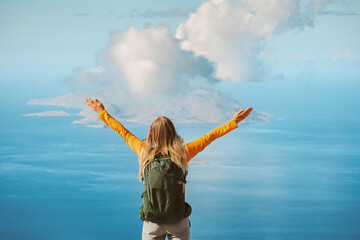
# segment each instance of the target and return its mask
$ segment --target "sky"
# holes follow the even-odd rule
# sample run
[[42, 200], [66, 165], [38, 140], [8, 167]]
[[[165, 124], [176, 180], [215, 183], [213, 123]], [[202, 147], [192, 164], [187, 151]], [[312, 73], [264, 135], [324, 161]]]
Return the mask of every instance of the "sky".
[[[86, 97], [97, 98], [104, 103], [106, 110], [137, 136], [144, 136], [146, 125], [162, 114], [173, 120], [180, 135], [188, 143], [218, 124], [177, 124], [182, 123], [227, 122], [239, 108], [254, 107], [246, 125], [198, 155], [191, 169], [188, 200], [194, 207], [192, 234], [196, 237], [208, 234], [209, 223], [214, 237], [224, 233], [216, 230], [242, 226], [230, 230], [248, 236], [284, 236], [295, 231], [300, 240], [304, 235], [331, 238], [358, 235], [359, 144], [360, 118], [360, 0], [215, 0], [211, 1], [187, 0], [128, 1], [120, 0], [87, 1], [0, 0], [0, 139], [1, 203], [5, 213], [3, 233], [12, 236], [90, 236], [114, 236], [125, 232], [117, 224], [125, 222], [127, 234], [138, 234], [141, 225], [133, 210], [138, 211], [140, 184], [130, 168], [137, 170], [136, 160], [119, 165], [119, 160], [136, 159], [135, 153], [122, 149], [123, 141], [113, 132], [98, 128], [106, 127], [85, 101]], [[210, 205], [221, 215], [208, 214]], [[57, 233], [66, 227], [69, 231], [65, 235]], [[203, 199], [213, 198], [211, 204], [204, 204]], [[230, 216], [232, 223], [223, 220]], [[125, 198], [122, 189], [127, 191]]]
[[23, 116], [45, 116], [64, 117], [78, 114], [80, 119], [68, 123], [100, 127], [96, 114], [86, 105], [85, 97], [97, 98], [104, 102], [106, 108], [120, 120], [147, 123], [158, 115], [168, 115], [177, 122], [222, 122], [231, 117], [237, 109], [252, 106], [255, 111], [250, 121], [266, 120], [291, 109], [321, 111], [331, 111], [335, 108], [353, 111], [359, 108], [360, 98], [357, 93], [360, 88], [360, 1], [297, 0], [249, 1], [104, 1], [4, 1], [0, 2], [0, 100], [6, 103], [4, 108], [12, 113]]

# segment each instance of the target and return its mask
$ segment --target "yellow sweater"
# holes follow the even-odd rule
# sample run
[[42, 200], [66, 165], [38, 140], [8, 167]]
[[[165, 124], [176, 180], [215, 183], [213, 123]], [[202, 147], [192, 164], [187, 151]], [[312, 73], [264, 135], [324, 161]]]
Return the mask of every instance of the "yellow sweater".
[[[213, 141], [218, 138], [223, 136], [229, 132], [237, 128], [238, 127], [235, 121], [233, 119], [228, 122], [214, 129], [208, 133], [194, 141], [185, 145], [185, 149], [187, 153], [187, 160], [188, 162], [206, 147]], [[119, 133], [119, 134], [124, 140], [127, 145], [139, 156], [143, 147], [144, 143], [129, 131], [120, 123], [115, 119], [104, 109], [100, 114], [98, 118], [102, 120], [105, 124], [114, 130]]]

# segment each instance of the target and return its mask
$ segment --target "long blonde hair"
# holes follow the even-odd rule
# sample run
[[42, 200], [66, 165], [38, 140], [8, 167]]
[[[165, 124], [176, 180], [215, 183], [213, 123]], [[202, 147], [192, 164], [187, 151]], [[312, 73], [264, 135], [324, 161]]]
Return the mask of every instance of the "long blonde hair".
[[170, 119], [164, 117], [160, 117], [155, 119], [151, 125], [146, 139], [139, 158], [139, 178], [143, 177], [145, 167], [151, 162], [153, 161], [156, 155], [162, 152], [170, 153], [172, 161], [176, 164], [185, 172], [187, 167], [187, 155], [183, 144], [184, 142], [182, 138], [177, 134], [173, 124]]

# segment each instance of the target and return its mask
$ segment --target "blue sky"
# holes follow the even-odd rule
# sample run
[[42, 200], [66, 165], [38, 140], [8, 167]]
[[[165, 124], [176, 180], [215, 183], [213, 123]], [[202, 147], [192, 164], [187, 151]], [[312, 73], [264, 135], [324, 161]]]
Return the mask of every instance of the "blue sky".
[[[1, 0], [0, 5], [0, 99], [1, 105], [0, 136], [1, 143], [0, 176], [2, 189], [0, 200], [5, 213], [0, 235], [51, 238], [74, 236], [96, 238], [123, 236], [124, 232], [132, 236], [141, 234], [141, 222], [136, 214], [140, 203], [141, 186], [136, 178], [136, 157], [119, 137], [108, 129], [91, 129], [86, 127], [104, 127], [97, 114], [86, 105], [85, 97], [99, 98], [111, 114], [140, 138], [146, 133], [147, 126], [136, 123], [147, 123], [159, 114], [167, 116], [175, 122], [179, 133], [188, 143], [218, 124], [176, 124], [186, 122], [226, 122], [241, 107], [251, 106], [255, 109], [246, 120], [253, 121], [271, 120], [257, 124], [246, 124], [197, 156], [197, 160], [210, 163], [192, 165], [188, 190], [189, 201], [194, 207], [192, 235], [216, 238], [227, 228], [239, 235], [252, 238], [294, 234], [300, 239], [308, 236], [333, 238], [359, 235], [357, 210], [359, 181], [360, 57], [360, 1], [292, 0], [260, 0], [214, 1], [210, 2], [190, 0], [154, 1], [13, 1]], [[208, 214], [211, 205], [218, 214]], [[204, 205], [203, 198], [212, 200]]]
[[[140, 31], [152, 23], [157, 29], [167, 25], [171, 35], [175, 36], [179, 25], [187, 20], [190, 12], [196, 12], [203, 1], [107, 1], [100, 2], [75, 1], [1, 1], [0, 6], [0, 67], [1, 99], [12, 99], [11, 103], [20, 109], [18, 113], [27, 113], [32, 112], [26, 104], [30, 99], [50, 98], [83, 89], [81, 86], [75, 90], [63, 81], [79, 69], [89, 69], [98, 67], [97, 55], [109, 47], [110, 33], [124, 34], [131, 25]], [[359, 88], [360, 70], [360, 5], [359, 1], [335, 1], [326, 5], [314, 15], [312, 24], [296, 27], [280, 28], [279, 32], [271, 32], [271, 39], [261, 46], [263, 55], [260, 65], [266, 68], [266, 74], [253, 81], [239, 80], [231, 81], [221, 80], [210, 86], [244, 105], [251, 105], [261, 111], [276, 112], [275, 105], [290, 109], [289, 98], [295, 104], [306, 103], [305, 107], [317, 102], [319, 107], [324, 107], [328, 101], [332, 104], [347, 104], [351, 110], [360, 106], [356, 103], [358, 99], [356, 92]], [[251, 59], [260, 52], [250, 52], [243, 55]], [[212, 53], [208, 52], [204, 55], [210, 62]], [[249, 67], [257, 69], [258, 61]], [[196, 53], [204, 50], [198, 49], [189, 49]], [[334, 93], [338, 93], [339, 99], [334, 100]], [[242, 40], [246, 45], [248, 39]], [[309, 1], [301, 1], [305, 4]]]

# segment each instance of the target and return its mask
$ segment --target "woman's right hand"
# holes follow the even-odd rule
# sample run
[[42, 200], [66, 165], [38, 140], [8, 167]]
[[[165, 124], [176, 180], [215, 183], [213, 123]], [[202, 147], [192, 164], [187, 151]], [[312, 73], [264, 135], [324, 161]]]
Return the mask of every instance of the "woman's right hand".
[[89, 106], [95, 111], [100, 114], [104, 109], [105, 111], [105, 109], [104, 105], [100, 102], [99, 103], [98, 99], [95, 99], [95, 101], [91, 100], [93, 99], [87, 98], [86, 97], [86, 101], [87, 101]]
[[234, 119], [237, 124], [241, 121], [245, 119], [251, 112], [254, 109], [250, 107], [245, 110], [245, 111], [242, 109], [234, 115], [233, 119]]

